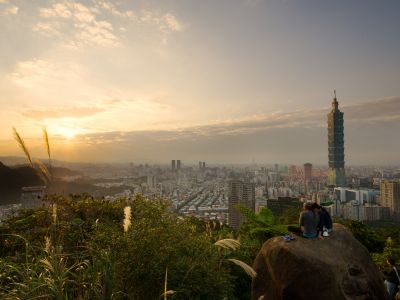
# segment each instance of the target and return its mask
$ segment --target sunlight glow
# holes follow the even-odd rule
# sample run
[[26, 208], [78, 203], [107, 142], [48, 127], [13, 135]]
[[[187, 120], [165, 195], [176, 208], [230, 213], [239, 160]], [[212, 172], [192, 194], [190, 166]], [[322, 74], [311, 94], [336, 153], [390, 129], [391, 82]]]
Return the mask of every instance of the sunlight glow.
[[63, 137], [68, 140], [72, 140], [78, 134], [82, 133], [82, 130], [78, 128], [58, 127], [54, 132], [54, 133], [59, 135]]

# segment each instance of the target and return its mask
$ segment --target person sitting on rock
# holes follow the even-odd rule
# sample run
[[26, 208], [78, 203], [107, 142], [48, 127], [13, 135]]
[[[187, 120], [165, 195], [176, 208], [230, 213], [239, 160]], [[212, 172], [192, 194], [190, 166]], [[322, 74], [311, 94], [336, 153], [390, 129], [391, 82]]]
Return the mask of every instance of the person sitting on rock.
[[385, 284], [388, 292], [390, 296], [390, 299], [395, 299], [396, 294], [398, 290], [399, 281], [399, 274], [395, 265], [395, 260], [392, 258], [388, 258], [387, 261], [388, 266], [388, 270], [385, 274], [385, 279], [386, 277]]
[[314, 213], [313, 209], [311, 204], [307, 203], [304, 207], [304, 210], [300, 213], [299, 224], [303, 233], [303, 237], [308, 238], [316, 238], [318, 234], [317, 230], [317, 226], [319, 222], [319, 218], [318, 214]]
[[323, 207], [317, 203], [313, 203], [312, 206], [314, 212], [319, 215], [319, 222], [317, 227], [318, 229], [318, 233], [322, 235], [323, 236], [329, 236], [329, 235], [332, 231], [333, 226], [332, 219], [328, 211]]

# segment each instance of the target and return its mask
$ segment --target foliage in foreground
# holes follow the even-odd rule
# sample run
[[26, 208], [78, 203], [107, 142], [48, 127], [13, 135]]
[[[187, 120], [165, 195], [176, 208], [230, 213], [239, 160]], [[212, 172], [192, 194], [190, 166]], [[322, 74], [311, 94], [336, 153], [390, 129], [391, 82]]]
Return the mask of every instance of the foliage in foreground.
[[0, 298], [13, 299], [156, 299], [166, 296], [170, 299], [244, 299], [249, 297], [251, 279], [239, 266], [243, 267], [251, 276], [251, 270], [242, 265], [242, 261], [250, 265], [262, 242], [254, 240], [242, 232], [238, 237], [227, 228], [211, 223], [206, 226], [199, 221], [180, 218], [170, 211], [169, 203], [162, 201], [149, 201], [141, 196], [129, 201], [123, 199], [113, 202], [93, 198], [89, 196], [76, 196], [67, 198], [53, 197], [47, 200], [47, 207], [33, 210], [23, 210], [18, 215], [7, 220], [0, 228]]

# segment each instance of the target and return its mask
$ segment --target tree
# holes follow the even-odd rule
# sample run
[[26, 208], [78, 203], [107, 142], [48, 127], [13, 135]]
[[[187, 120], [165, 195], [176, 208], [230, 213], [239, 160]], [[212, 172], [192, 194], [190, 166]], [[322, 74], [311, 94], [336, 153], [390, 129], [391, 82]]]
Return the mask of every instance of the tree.
[[368, 250], [369, 252], [374, 253], [381, 253], [385, 246], [385, 239], [380, 236], [373, 230], [368, 228], [365, 224], [357, 221], [352, 220], [346, 225], [352, 232], [355, 238], [361, 242]]

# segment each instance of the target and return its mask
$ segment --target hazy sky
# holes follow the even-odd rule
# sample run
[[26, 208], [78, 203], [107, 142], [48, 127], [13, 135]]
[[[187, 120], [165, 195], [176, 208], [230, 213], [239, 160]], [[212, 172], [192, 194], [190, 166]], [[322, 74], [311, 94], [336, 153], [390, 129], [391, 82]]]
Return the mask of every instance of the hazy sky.
[[161, 162], [179, 158], [188, 161], [206, 160], [212, 162], [284, 162], [301, 164], [306, 161], [327, 163], [326, 115], [329, 111], [334, 89], [338, 92], [340, 106], [345, 115], [345, 132], [346, 162], [352, 164], [400, 163], [400, 1], [336, 0], [125, 0], [0, 0], [0, 155], [19, 155], [20, 151], [12, 138], [12, 126], [16, 127], [36, 156], [45, 156], [41, 138], [41, 128], [45, 125], [50, 135], [54, 157], [65, 160], [118, 161], [140, 161]]

